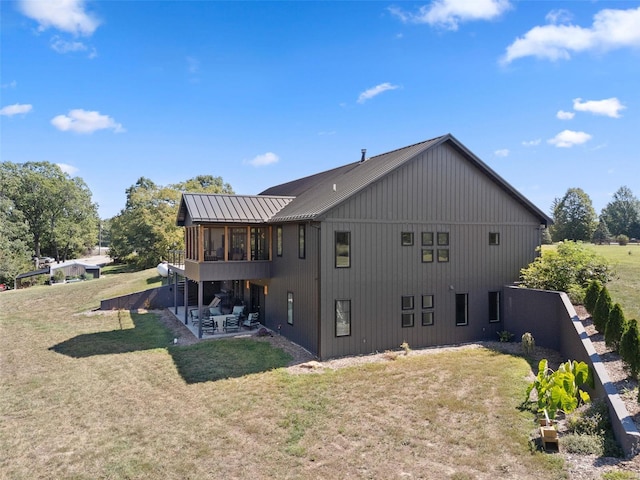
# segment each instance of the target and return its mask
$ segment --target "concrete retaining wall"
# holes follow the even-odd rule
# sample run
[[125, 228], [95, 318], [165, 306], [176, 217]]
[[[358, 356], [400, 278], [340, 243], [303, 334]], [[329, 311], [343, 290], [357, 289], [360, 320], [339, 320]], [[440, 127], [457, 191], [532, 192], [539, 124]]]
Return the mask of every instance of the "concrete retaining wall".
[[[113, 298], [101, 301], [100, 309], [104, 310], [121, 309], [130, 310], [142, 308], [149, 309], [160, 309], [174, 306], [174, 285], [163, 286], [131, 294]], [[184, 304], [183, 295], [178, 294], [177, 302], [179, 307]]]
[[505, 329], [519, 338], [526, 332], [531, 332], [537, 345], [559, 351], [565, 359], [583, 361], [591, 367], [595, 377], [595, 390], [591, 396], [605, 399], [608, 405], [613, 431], [626, 455], [630, 456], [640, 453], [640, 434], [610, 379], [604, 365], [592, 344], [566, 293], [511, 287], [506, 287], [504, 291], [503, 316]]

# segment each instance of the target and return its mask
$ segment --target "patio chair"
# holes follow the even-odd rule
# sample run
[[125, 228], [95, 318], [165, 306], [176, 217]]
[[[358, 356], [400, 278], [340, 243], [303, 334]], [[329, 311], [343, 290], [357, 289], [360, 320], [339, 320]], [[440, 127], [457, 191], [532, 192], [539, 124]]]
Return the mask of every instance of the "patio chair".
[[234, 316], [227, 316], [224, 322], [223, 328], [224, 332], [238, 332], [240, 328], [240, 321], [238, 317]]
[[256, 328], [260, 325], [259, 318], [259, 314], [260, 313], [256, 312], [254, 313], [250, 313], [247, 317], [242, 323], [243, 327], [251, 329]]
[[202, 321], [202, 330], [203, 334], [207, 334], [214, 335], [214, 334], [218, 329], [218, 325], [217, 321], [211, 318], [203, 318]]
[[189, 315], [190, 319], [192, 325], [198, 325], [200, 319], [199, 318], [199, 310], [197, 309], [192, 309], [189, 311]]
[[232, 311], [231, 314], [235, 316], [241, 321], [244, 319], [244, 314], [245, 306], [243, 305], [238, 305], [234, 306]]

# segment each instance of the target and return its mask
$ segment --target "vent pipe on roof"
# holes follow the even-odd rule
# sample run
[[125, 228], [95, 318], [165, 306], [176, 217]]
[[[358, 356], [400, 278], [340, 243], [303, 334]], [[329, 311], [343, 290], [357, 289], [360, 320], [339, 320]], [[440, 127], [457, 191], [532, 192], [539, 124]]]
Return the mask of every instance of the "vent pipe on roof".
[[366, 149], [361, 149], [361, 152], [362, 154], [360, 162], [364, 162], [365, 160], [366, 153]]

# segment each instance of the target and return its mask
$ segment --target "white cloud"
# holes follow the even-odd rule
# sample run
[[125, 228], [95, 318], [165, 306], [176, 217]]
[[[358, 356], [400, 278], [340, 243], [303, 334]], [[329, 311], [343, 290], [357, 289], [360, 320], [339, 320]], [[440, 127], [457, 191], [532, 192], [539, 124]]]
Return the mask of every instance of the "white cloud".
[[17, 85], [17, 83], [14, 79], [13, 81], [0, 85], [0, 88], [15, 88]]
[[96, 111], [86, 111], [82, 109], [74, 109], [69, 111], [69, 115], [58, 115], [51, 120], [51, 124], [62, 131], [70, 131], [78, 133], [88, 134], [98, 130], [110, 129], [117, 133], [121, 133], [125, 131], [121, 124], [115, 122], [115, 120], [107, 115], [102, 115]]
[[574, 118], [575, 114], [574, 112], [569, 112], [561, 110], [559, 110], [556, 115], [557, 118], [561, 120], [570, 120]]
[[16, 104], [10, 105], [4, 107], [0, 109], [0, 116], [8, 116], [10, 117], [14, 115], [22, 114], [26, 114], [32, 110], [32, 104]]
[[509, 149], [499, 149], [494, 152], [494, 155], [498, 157], [505, 157], [509, 156], [510, 152]]
[[74, 167], [74, 166], [62, 163], [58, 163], [56, 164], [63, 172], [72, 176], [78, 171], [78, 168]]
[[368, 89], [360, 94], [357, 103], [363, 103], [372, 98], [386, 91], [390, 90], [394, 90], [400, 87], [396, 86], [398, 85], [393, 85], [387, 82], [378, 85], [374, 87]]
[[72, 41], [65, 40], [57, 35], [51, 38], [50, 43], [51, 48], [58, 53], [64, 54], [71, 52], [84, 52], [88, 51], [89, 53], [88, 57], [91, 59], [96, 57], [97, 55], [95, 48], [89, 47], [82, 42], [76, 40]]
[[248, 162], [251, 166], [252, 165], [256, 167], [266, 166], [275, 163], [279, 162], [279, 156], [272, 152], [268, 152], [263, 154], [258, 155]]
[[596, 115], [602, 115], [614, 118], [620, 118], [620, 111], [626, 108], [616, 97], [600, 100], [593, 100], [582, 102], [582, 98], [577, 98], [573, 100], [573, 108], [578, 111], [590, 112]]
[[85, 0], [48, 0], [44, 1], [22, 0], [19, 3], [19, 7], [24, 15], [35, 20], [39, 23], [39, 30], [43, 31], [50, 27], [76, 35], [81, 35], [88, 36], [92, 35], [101, 22], [93, 15], [85, 11]]
[[586, 28], [574, 25], [564, 25], [551, 24], [534, 27], [523, 36], [518, 38], [509, 46], [501, 60], [502, 63], [507, 64], [516, 59], [529, 56], [555, 61], [559, 59], [569, 59], [572, 53], [577, 53], [587, 51], [606, 51], [626, 47], [640, 47], [640, 6], [636, 9], [622, 10], [605, 9], [598, 12], [594, 17], [593, 24]]
[[570, 148], [575, 145], [579, 145], [589, 141], [592, 137], [591, 135], [584, 132], [567, 130], [564, 130], [556, 135], [554, 138], [548, 140], [548, 143], [560, 148]]
[[450, 30], [457, 30], [460, 23], [478, 20], [491, 20], [500, 16], [511, 7], [508, 0], [433, 0], [431, 4], [420, 7], [416, 13], [410, 13], [398, 7], [390, 7], [389, 11], [403, 22], [408, 23], [425, 23], [434, 26], [438, 26]]
[[573, 16], [568, 10], [562, 9], [557, 9], [549, 12], [545, 17], [548, 23], [554, 24], [565, 23], [570, 22]]
[[531, 147], [539, 145], [541, 143], [541, 139], [536, 139], [528, 141], [524, 141], [523, 140], [522, 145], [526, 147]]

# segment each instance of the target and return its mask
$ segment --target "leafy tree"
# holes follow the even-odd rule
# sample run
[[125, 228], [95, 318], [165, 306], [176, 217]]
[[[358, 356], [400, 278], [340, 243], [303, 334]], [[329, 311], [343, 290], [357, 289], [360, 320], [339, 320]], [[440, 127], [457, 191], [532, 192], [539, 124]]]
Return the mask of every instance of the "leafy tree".
[[640, 332], [638, 328], [637, 320], [633, 319], [628, 322], [627, 328], [622, 336], [619, 347], [619, 352], [625, 365], [629, 368], [631, 375], [637, 379], [640, 372]]
[[553, 242], [549, 228], [544, 228], [542, 231], [541, 240], [541, 244], [544, 245], [551, 245]]
[[142, 177], [132, 186], [126, 190], [127, 198], [125, 208], [117, 215], [110, 220], [110, 238], [109, 255], [115, 260], [134, 264], [140, 268], [148, 268], [156, 265], [165, 258], [169, 250], [183, 248], [183, 230], [176, 225], [177, 212], [182, 192], [215, 193], [233, 193], [232, 188], [219, 177], [201, 175], [187, 181], [164, 187], [156, 185], [152, 180]]
[[585, 288], [591, 280], [598, 280], [602, 285], [609, 281], [612, 274], [611, 268], [605, 259], [580, 243], [572, 242], [562, 242], [556, 248], [543, 249], [541, 255], [525, 268], [520, 271], [522, 283], [525, 287], [567, 292], [574, 303], [582, 303], [585, 292]]
[[0, 193], [0, 283], [13, 285], [16, 276], [20, 273], [29, 270], [32, 265], [32, 251], [26, 240], [28, 237], [28, 227], [20, 211], [16, 209], [13, 203], [10, 199], [4, 197]]
[[624, 316], [623, 310], [619, 303], [616, 303], [611, 310], [605, 331], [605, 339], [606, 345], [612, 347], [617, 350], [623, 333], [625, 331], [627, 322]]
[[628, 187], [622, 186], [614, 193], [612, 201], [608, 203], [601, 213], [601, 217], [604, 218], [613, 236], [624, 235], [637, 238], [638, 233], [636, 230], [640, 222], [640, 201], [636, 198]]
[[593, 235], [592, 242], [596, 244], [601, 245], [605, 243], [609, 243], [611, 235], [606, 222], [602, 216], [601, 216], [597, 227]]
[[610, 317], [610, 313], [613, 306], [611, 298], [607, 288], [603, 286], [599, 294], [592, 317], [594, 326], [598, 332], [604, 334], [606, 330], [606, 327]]
[[597, 225], [596, 221], [597, 217], [590, 198], [581, 188], [570, 188], [562, 198], [554, 202], [553, 212], [554, 224], [552, 227], [552, 237], [554, 241], [570, 240], [581, 241], [589, 241], [591, 240]]
[[[29, 246], [36, 256], [40, 256], [43, 250], [59, 259], [59, 246], [65, 247], [69, 255], [77, 253], [82, 244], [95, 244], [97, 229], [97, 206], [91, 202], [91, 193], [82, 180], [78, 178], [70, 178], [68, 174], [63, 173], [59, 166], [48, 162], [30, 162], [19, 164], [5, 162], [0, 165], [0, 190], [4, 196], [12, 201], [16, 210], [20, 211], [28, 227], [29, 235]], [[67, 227], [71, 223], [75, 223], [74, 228]], [[70, 249], [71, 244], [79, 248]]]
[[598, 280], [591, 280], [588, 285], [585, 291], [584, 304], [585, 307], [589, 313], [593, 313], [602, 285]]

